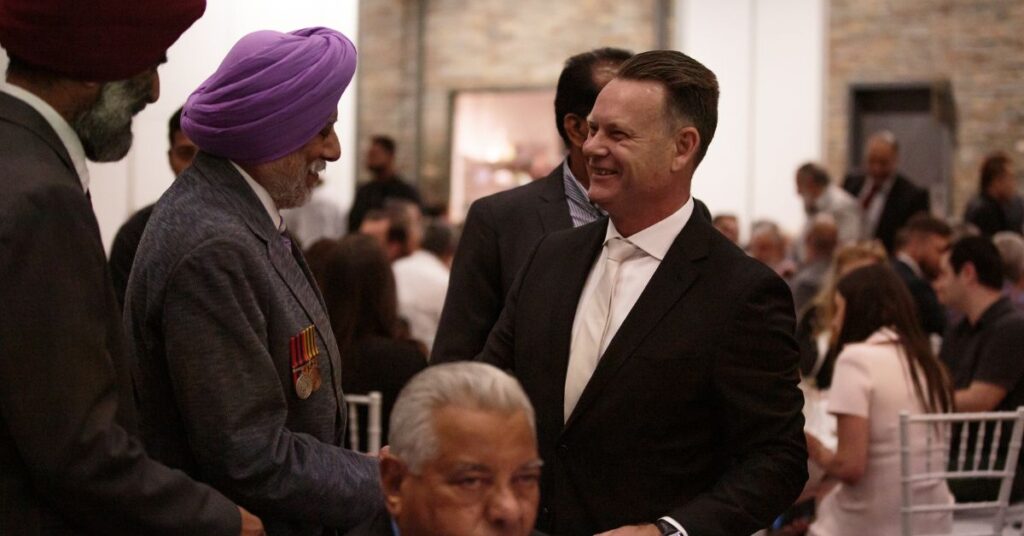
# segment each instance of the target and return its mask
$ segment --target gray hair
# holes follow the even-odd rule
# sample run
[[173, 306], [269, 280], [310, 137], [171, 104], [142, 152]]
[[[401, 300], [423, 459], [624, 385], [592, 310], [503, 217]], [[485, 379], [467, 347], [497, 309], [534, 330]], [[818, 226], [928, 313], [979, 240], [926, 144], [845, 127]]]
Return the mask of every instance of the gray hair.
[[439, 446], [434, 423], [434, 412], [442, 408], [452, 406], [460, 408], [482, 410], [511, 414], [521, 411], [526, 414], [531, 430], [536, 431], [534, 411], [527, 396], [517, 381], [502, 370], [487, 364], [472, 362], [458, 362], [432, 366], [414, 376], [400, 393], [391, 413], [389, 439], [390, 452], [396, 457], [404, 461], [413, 472], [418, 471], [423, 463], [436, 457]]
[[1004, 278], [1014, 283], [1019, 282], [1024, 272], [1024, 238], [1014, 232], [1008, 231], [997, 232], [993, 237], [993, 242], [998, 250], [1002, 259]]

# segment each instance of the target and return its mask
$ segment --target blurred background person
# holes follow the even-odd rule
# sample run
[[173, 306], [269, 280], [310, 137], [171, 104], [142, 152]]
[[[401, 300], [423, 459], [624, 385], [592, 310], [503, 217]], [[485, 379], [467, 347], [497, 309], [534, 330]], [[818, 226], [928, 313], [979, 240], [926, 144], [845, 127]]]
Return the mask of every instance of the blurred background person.
[[349, 213], [348, 226], [349, 233], [359, 229], [364, 217], [369, 210], [385, 208], [386, 202], [391, 199], [398, 199], [410, 201], [418, 207], [422, 207], [421, 197], [417, 188], [409, 183], [397, 174], [395, 167], [396, 144], [393, 138], [383, 135], [373, 135], [366, 153], [365, 164], [371, 175], [371, 180], [357, 188], [354, 201]]
[[803, 238], [803, 249], [804, 254], [803, 263], [789, 283], [793, 293], [795, 310], [800, 313], [819, 292], [827, 274], [839, 241], [837, 226], [832, 216], [826, 212], [814, 216]]
[[1004, 280], [1003, 293], [1019, 311], [1024, 311], [1024, 237], [1011, 231], [1002, 231], [994, 235], [993, 242], [999, 251], [1002, 260]]
[[[864, 535], [901, 535], [900, 457], [898, 419], [902, 411], [917, 414], [953, 411], [953, 400], [949, 378], [943, 366], [932, 352], [928, 339], [916, 320], [915, 308], [908, 291], [889, 266], [873, 265], [857, 269], [842, 278], [837, 286], [833, 331], [840, 351], [828, 400], [828, 410], [837, 417], [837, 447], [834, 452], [809, 433], [807, 438], [809, 458], [841, 483], [822, 500], [808, 534], [813, 536]], [[935, 479], [915, 483], [912, 500], [916, 504], [951, 504], [953, 499], [944, 479]], [[952, 528], [952, 512], [914, 515], [913, 523], [916, 533], [938, 534], [949, 533]], [[924, 467], [927, 451], [925, 434], [932, 433], [930, 428], [918, 427], [912, 430], [912, 457]]]
[[783, 279], [789, 279], [796, 271], [796, 264], [788, 257], [788, 241], [776, 223], [769, 221], [764, 220], [753, 223], [750, 240], [747, 246], [747, 251], [749, 255], [773, 269]]
[[826, 390], [830, 387], [836, 354], [833, 343], [834, 339], [832, 329], [835, 312], [835, 295], [837, 282], [846, 274], [858, 268], [873, 264], [887, 263], [888, 257], [883, 246], [878, 241], [867, 241], [853, 244], [839, 248], [834, 257], [822, 288], [809, 305], [798, 315], [797, 338], [801, 355], [801, 374], [818, 389]]
[[838, 186], [832, 183], [827, 171], [820, 165], [813, 163], [806, 163], [798, 168], [796, 174], [797, 193], [802, 199], [807, 221], [804, 233], [805, 237], [816, 216], [820, 214], [830, 214], [834, 220], [838, 236], [838, 243], [844, 245], [859, 240], [861, 236], [862, 216], [860, 206], [855, 198]]
[[449, 226], [441, 221], [432, 221], [422, 232], [423, 238], [419, 243], [420, 247], [403, 257], [396, 260], [392, 265], [397, 288], [399, 314], [408, 323], [411, 336], [425, 345], [429, 354], [433, 346], [441, 315], [449, 282], [451, 260], [455, 250], [454, 236]]
[[1013, 171], [1013, 162], [1007, 154], [1002, 152], [995, 152], [986, 156], [980, 168], [980, 180], [978, 193], [967, 205], [964, 215], [964, 220], [976, 226], [984, 236], [990, 237], [1001, 231], [1011, 231], [1020, 234], [1024, 223], [1024, 199], [1018, 194], [1016, 181]]
[[878, 238], [890, 253], [894, 251], [895, 235], [915, 214], [930, 212], [930, 200], [928, 191], [918, 186], [909, 178], [898, 172], [899, 154], [899, 144], [894, 134], [888, 131], [880, 131], [871, 135], [866, 144], [863, 171], [848, 175], [842, 187], [859, 201], [863, 214], [863, 238]]
[[932, 284], [940, 273], [942, 256], [948, 248], [953, 234], [949, 225], [942, 220], [925, 214], [921, 214], [913, 218], [898, 232], [894, 242], [895, 254], [893, 260], [893, 267], [912, 295], [917, 308], [917, 317], [924, 331], [932, 335], [941, 336], [946, 326], [946, 311], [939, 302]]
[[714, 216], [712, 222], [714, 227], [736, 245], [740, 246], [740, 238], [738, 218], [732, 214], [719, 214]]
[[[963, 319], [949, 328], [944, 336], [940, 356], [952, 373], [957, 412], [1012, 411], [1024, 404], [1024, 362], [1021, 355], [1024, 344], [1024, 313], [1018, 312], [1003, 294], [1003, 268], [999, 252], [989, 239], [984, 237], [966, 237], [956, 242], [943, 257], [941, 276], [936, 282], [937, 295], [945, 305], [964, 315]], [[957, 499], [962, 501], [991, 500], [996, 497], [999, 483], [995, 481], [957, 480], [951, 486]], [[1010, 502], [1024, 500], [1024, 479], [1014, 478]], [[1024, 461], [1023, 457], [1017, 467], [1018, 475]]]
[[[311, 250], [316, 257], [323, 256], [323, 273], [316, 277], [323, 282], [323, 295], [342, 359], [342, 388], [345, 393], [364, 394], [379, 390], [382, 394], [382, 438], [387, 438], [389, 416], [399, 392], [412, 376], [426, 367], [426, 357], [415, 344], [400, 337], [394, 277], [383, 249], [375, 238], [358, 233], [349, 235], [337, 241], [325, 240], [317, 243]], [[366, 426], [360, 429], [360, 445], [366, 445]], [[311, 261], [311, 270], [315, 270]]]
[[[156, 204], [151, 203], [133, 214], [121, 227], [115, 236], [111, 249], [109, 262], [112, 280], [118, 301], [123, 310], [125, 293], [134, 259], [145, 228]], [[180, 118], [182, 109], [180, 106], [171, 116], [168, 123], [169, 148], [167, 152], [169, 163], [175, 178], [190, 165], [196, 154], [197, 146], [181, 131]]]

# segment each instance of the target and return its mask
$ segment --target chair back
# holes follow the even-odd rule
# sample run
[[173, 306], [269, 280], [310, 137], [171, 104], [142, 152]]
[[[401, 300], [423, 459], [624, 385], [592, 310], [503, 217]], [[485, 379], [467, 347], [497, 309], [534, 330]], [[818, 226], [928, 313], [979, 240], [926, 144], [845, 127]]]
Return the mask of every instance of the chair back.
[[[375, 455], [379, 452], [381, 445], [382, 407], [382, 394], [378, 391], [372, 391], [364, 395], [356, 395], [346, 394], [345, 399], [348, 405], [348, 426], [349, 442], [352, 450], [368, 454]], [[368, 406], [366, 427], [367, 435], [367, 445], [360, 445], [360, 430], [358, 406]]]
[[[939, 512], [951, 512], [955, 514], [982, 513], [992, 512], [982, 531], [972, 532], [969, 536], [1002, 536], [1024, 430], [1024, 406], [1015, 411], [1003, 412], [911, 415], [907, 412], [900, 413], [901, 493], [902, 497], [901, 524], [903, 536], [912, 536], [912, 522], [915, 515]], [[995, 500], [965, 503], [918, 505], [912, 503], [914, 483], [938, 479], [950, 480], [963, 479], [977, 479], [998, 481], [998, 495]], [[914, 449], [911, 444], [911, 427], [926, 427], [924, 463], [914, 463]]]

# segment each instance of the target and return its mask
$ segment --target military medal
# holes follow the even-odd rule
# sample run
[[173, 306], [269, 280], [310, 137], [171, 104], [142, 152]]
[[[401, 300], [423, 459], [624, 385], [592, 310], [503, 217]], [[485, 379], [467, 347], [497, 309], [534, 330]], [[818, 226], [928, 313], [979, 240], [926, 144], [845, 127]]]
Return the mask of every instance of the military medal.
[[306, 371], [302, 371], [295, 382], [296, 393], [299, 398], [305, 400], [311, 395], [314, 389], [313, 386], [314, 383], [311, 377]]
[[291, 361], [291, 368], [296, 395], [300, 399], [305, 400], [321, 387], [322, 381], [319, 366], [319, 351], [316, 341], [315, 327], [311, 324], [297, 335], [290, 338], [289, 345]]

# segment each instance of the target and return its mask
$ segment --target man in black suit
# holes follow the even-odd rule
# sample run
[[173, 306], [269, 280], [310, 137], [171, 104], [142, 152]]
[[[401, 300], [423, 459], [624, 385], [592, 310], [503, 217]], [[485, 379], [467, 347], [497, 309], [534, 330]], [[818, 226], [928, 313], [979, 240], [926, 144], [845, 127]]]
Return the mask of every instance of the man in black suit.
[[0, 324], [0, 535], [67, 534], [193, 534], [216, 535], [262, 534], [261, 523], [216, 491], [150, 459], [135, 435], [137, 424], [129, 364], [125, 354], [120, 312], [112, 289], [97, 222], [90, 204], [87, 159], [99, 162], [119, 161], [130, 150], [132, 117], [160, 94], [157, 68], [167, 49], [206, 9], [202, 0], [169, 3], [153, 0], [76, 2], [37, 0], [4, 0], [0, 5], [0, 41], [11, 57], [0, 102]]
[[864, 216], [864, 237], [879, 239], [891, 254], [894, 250], [894, 240], [896, 232], [905, 225], [910, 218], [919, 213], [928, 213], [930, 206], [928, 191], [916, 185], [909, 179], [897, 171], [899, 144], [894, 135], [886, 130], [874, 134], [868, 139], [865, 155], [865, 173], [855, 173], [847, 176], [843, 185], [845, 190], [859, 200]]
[[608, 212], [610, 218], [543, 237], [519, 273], [480, 359], [514, 372], [536, 408], [539, 448], [545, 463], [538, 529], [555, 534], [633, 534], [748, 535], [766, 526], [796, 499], [806, 479], [806, 450], [803, 436], [792, 298], [786, 284], [768, 268], [749, 257], [694, 212], [690, 190], [693, 172], [708, 148], [717, 123], [718, 84], [713, 73], [696, 61], [676, 51], [651, 51], [632, 57], [602, 90], [589, 117], [589, 136], [583, 147], [590, 179], [590, 198]]
[[897, 233], [894, 245], [896, 250], [892, 262], [893, 268], [903, 281], [914, 299], [917, 308], [918, 318], [924, 332], [941, 336], [946, 327], [946, 310], [940, 303], [931, 283], [940, 275], [942, 259], [949, 247], [952, 236], [952, 229], [944, 221], [925, 214], [921, 214], [911, 219], [906, 226]]
[[523, 186], [488, 196], [473, 203], [466, 218], [452, 267], [448, 289], [432, 353], [432, 363], [471, 359], [483, 349], [488, 334], [496, 322], [513, 279], [541, 237], [554, 231], [576, 227], [592, 222], [602, 216], [600, 210], [590, 202], [586, 193], [590, 183], [581, 149], [587, 135], [586, 119], [600, 90], [616, 73], [619, 65], [633, 55], [630, 51], [612, 48], [601, 48], [575, 55], [567, 60], [558, 80], [554, 106], [557, 129], [567, 149], [567, 157], [548, 176]]
[[388, 199], [408, 200], [422, 209], [422, 201], [419, 191], [395, 172], [395, 161], [396, 143], [390, 136], [376, 135], [371, 138], [371, 143], [366, 155], [366, 167], [373, 177], [370, 181], [358, 187], [348, 218], [348, 232], [358, 232], [368, 211], [385, 208]]

